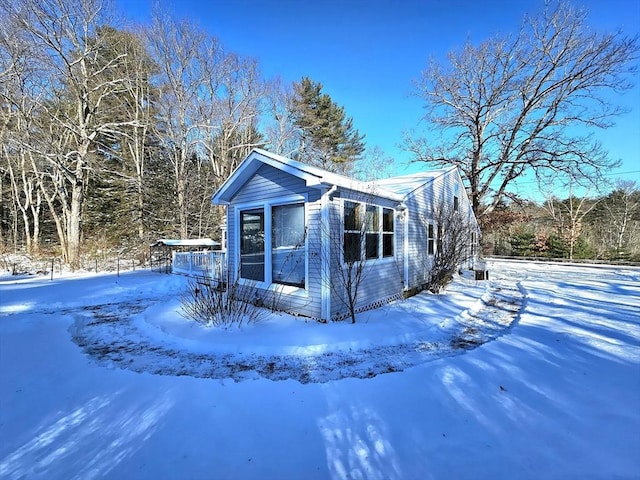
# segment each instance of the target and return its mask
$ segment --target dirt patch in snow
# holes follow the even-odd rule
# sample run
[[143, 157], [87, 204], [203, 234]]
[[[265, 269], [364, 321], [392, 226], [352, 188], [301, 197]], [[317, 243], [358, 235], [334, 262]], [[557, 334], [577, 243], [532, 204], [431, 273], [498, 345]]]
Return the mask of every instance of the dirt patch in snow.
[[144, 333], [132, 322], [132, 318], [153, 304], [148, 300], [86, 307], [72, 311], [76, 321], [70, 328], [73, 341], [88, 355], [100, 364], [159, 375], [188, 376], [200, 378], [243, 380], [262, 378], [273, 380], [293, 379], [301, 383], [320, 383], [347, 378], [371, 378], [381, 374], [397, 372], [445, 356], [456, 355], [477, 347], [506, 333], [517, 319], [523, 300], [523, 295], [518, 286], [506, 287], [502, 284], [490, 289], [477, 308], [463, 312], [448, 330], [448, 341], [431, 341], [427, 338], [394, 345], [383, 345], [347, 351], [330, 351], [306, 355], [269, 355], [238, 353], [201, 353], [179, 349], [175, 346], [156, 341]]

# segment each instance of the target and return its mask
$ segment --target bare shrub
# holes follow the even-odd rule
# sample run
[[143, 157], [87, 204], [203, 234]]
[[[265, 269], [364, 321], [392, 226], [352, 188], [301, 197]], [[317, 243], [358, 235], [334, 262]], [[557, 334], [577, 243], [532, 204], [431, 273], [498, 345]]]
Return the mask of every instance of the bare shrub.
[[180, 313], [183, 317], [193, 320], [206, 327], [235, 327], [240, 328], [244, 325], [258, 322], [268, 311], [262, 308], [263, 303], [257, 292], [255, 285], [247, 283], [241, 283], [237, 280], [227, 285], [207, 277], [199, 277], [189, 282], [188, 290], [181, 298], [181, 308]]
[[464, 263], [469, 261], [474, 255], [474, 245], [476, 241], [473, 237], [474, 227], [467, 216], [463, 215], [452, 207], [441, 206], [434, 213], [434, 219], [423, 218], [424, 227], [429, 230], [429, 223], [436, 231], [434, 239], [436, 244], [428, 248], [433, 248], [433, 256], [427, 288], [433, 293], [439, 293], [452, 281], [454, 276]]

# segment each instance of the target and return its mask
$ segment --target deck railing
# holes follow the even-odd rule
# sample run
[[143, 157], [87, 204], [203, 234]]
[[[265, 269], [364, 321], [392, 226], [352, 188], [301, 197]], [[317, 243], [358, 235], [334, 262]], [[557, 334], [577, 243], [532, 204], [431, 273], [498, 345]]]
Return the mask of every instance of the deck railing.
[[226, 251], [208, 251], [206, 252], [174, 252], [172, 262], [172, 272], [175, 273], [193, 276], [201, 276], [208, 277], [219, 282], [225, 282], [227, 272]]

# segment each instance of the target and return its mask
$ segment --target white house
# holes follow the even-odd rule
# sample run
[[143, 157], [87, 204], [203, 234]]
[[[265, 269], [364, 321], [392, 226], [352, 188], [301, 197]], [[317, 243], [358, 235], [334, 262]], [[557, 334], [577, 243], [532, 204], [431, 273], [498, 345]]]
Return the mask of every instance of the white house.
[[229, 276], [254, 286], [265, 304], [276, 300], [280, 309], [325, 321], [343, 318], [349, 313], [341, 291], [339, 271], [355, 261], [364, 268], [357, 296], [357, 311], [363, 311], [400, 297], [407, 292], [421, 289], [429, 279], [429, 269], [438, 243], [434, 212], [438, 205], [449, 205], [472, 225], [468, 247], [476, 253], [479, 230], [457, 168], [453, 167], [371, 182], [362, 182], [255, 148], [213, 195], [212, 203], [227, 206], [227, 258]]

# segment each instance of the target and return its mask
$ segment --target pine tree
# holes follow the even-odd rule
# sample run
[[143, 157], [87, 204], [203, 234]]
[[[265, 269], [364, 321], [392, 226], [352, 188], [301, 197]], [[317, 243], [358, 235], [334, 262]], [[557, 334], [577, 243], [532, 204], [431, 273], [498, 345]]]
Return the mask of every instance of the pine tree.
[[322, 93], [322, 84], [314, 82], [306, 76], [298, 83], [294, 83], [294, 95], [291, 107], [291, 113], [295, 125], [300, 131], [300, 147], [295, 157], [300, 161], [316, 165], [328, 170], [343, 173], [352, 173], [354, 163], [365, 150], [364, 137], [353, 126], [353, 118], [347, 118], [343, 107], [336, 104], [327, 93]]

